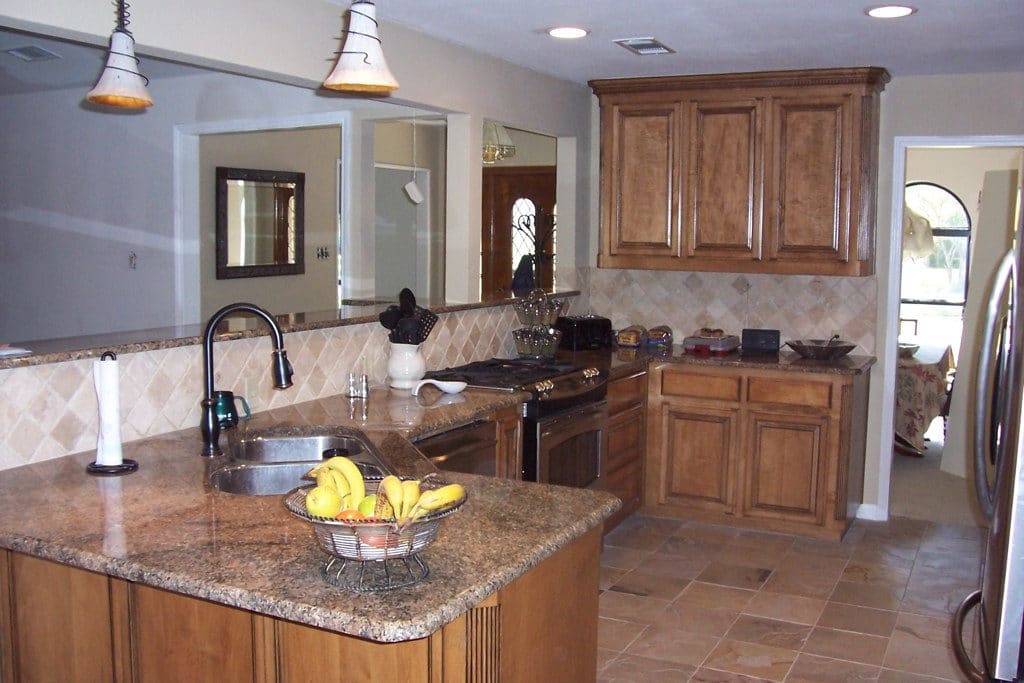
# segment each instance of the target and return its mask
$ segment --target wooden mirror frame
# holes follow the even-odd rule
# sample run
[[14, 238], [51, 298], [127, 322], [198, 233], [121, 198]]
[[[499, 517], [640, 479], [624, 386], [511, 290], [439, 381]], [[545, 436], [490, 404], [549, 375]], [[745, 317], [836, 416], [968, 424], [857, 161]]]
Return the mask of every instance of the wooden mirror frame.
[[[216, 249], [216, 279], [225, 279], [304, 274], [304, 173], [224, 167], [216, 167], [216, 222], [215, 227]], [[246, 180], [264, 182], [295, 183], [294, 199], [295, 235], [295, 263], [228, 266], [228, 225], [227, 204], [229, 180]]]

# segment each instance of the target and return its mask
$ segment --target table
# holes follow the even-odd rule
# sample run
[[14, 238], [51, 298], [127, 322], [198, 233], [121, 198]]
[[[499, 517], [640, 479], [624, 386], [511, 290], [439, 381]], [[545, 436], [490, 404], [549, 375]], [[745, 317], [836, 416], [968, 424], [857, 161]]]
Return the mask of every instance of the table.
[[894, 425], [896, 436], [920, 451], [924, 451], [924, 434], [935, 417], [939, 416], [947, 400], [947, 375], [956, 367], [951, 346], [940, 346], [922, 345], [911, 358], [898, 358], [896, 384]]

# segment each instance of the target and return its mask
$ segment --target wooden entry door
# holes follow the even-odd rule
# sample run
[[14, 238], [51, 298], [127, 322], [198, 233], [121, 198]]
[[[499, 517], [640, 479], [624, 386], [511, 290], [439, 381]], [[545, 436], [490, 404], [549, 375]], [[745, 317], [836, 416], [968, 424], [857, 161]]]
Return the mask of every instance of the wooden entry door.
[[[513, 207], [518, 199], [528, 199], [535, 208], [549, 213], [553, 212], [555, 204], [556, 170], [554, 166], [539, 167], [489, 167], [483, 169], [482, 199], [482, 295], [484, 299], [510, 296], [514, 268], [513, 257]], [[548, 287], [553, 281], [553, 262], [547, 259], [542, 265], [542, 280]]]

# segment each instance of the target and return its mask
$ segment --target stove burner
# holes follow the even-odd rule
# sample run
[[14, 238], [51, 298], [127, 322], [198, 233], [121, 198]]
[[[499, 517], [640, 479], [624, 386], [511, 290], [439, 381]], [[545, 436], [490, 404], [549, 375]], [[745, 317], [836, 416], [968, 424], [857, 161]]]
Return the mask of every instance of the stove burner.
[[494, 358], [426, 373], [425, 377], [445, 381], [466, 381], [470, 386], [510, 389], [518, 388], [527, 384], [568, 374], [579, 370], [578, 366], [568, 363], [562, 363], [547, 359], [506, 359]]

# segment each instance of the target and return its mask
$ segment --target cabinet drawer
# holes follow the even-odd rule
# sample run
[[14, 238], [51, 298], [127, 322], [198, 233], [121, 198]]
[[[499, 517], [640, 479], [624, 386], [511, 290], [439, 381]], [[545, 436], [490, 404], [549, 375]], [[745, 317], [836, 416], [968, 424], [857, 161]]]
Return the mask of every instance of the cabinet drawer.
[[752, 377], [748, 380], [747, 395], [747, 400], [751, 402], [789, 405], [807, 407], [829, 409], [832, 404], [832, 384], [823, 382], [801, 379], [784, 379]]
[[675, 371], [671, 369], [663, 370], [661, 391], [662, 395], [670, 396], [713, 399], [738, 402], [741, 397], [741, 376], [727, 376]]
[[642, 404], [646, 393], [646, 387], [647, 375], [645, 371], [637, 374], [612, 381], [608, 384], [607, 399], [609, 416], [613, 416], [632, 407]]

